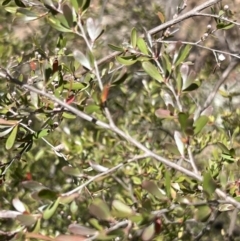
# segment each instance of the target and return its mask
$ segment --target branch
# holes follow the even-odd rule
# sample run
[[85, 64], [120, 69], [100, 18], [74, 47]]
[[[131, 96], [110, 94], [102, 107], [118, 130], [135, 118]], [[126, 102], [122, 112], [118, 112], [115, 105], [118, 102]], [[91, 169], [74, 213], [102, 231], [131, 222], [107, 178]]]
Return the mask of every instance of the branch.
[[152, 35], [157, 33], [182, 21], [191, 17], [198, 16], [199, 12], [221, 1], [222, 0], [210, 0], [198, 6], [184, 14], [181, 15], [176, 18], [175, 18], [152, 29], [148, 31], [148, 34]]
[[[156, 27], [148, 31], [147, 34], [152, 35], [159, 33], [159, 32], [176, 24], [183, 21], [184, 20], [195, 16], [199, 16], [199, 12], [221, 1], [222, 0], [210, 0], [198, 6], [184, 14], [183, 14]], [[115, 51], [109, 55], [99, 60], [97, 63], [98, 66], [108, 62], [110, 60], [121, 54], [123, 52]], [[84, 70], [79, 73], [76, 73], [82, 75], [88, 72], [88, 70]]]
[[239, 61], [239, 59], [233, 59], [230, 63], [226, 70], [223, 73], [221, 77], [217, 82], [214, 88], [201, 108], [201, 105], [196, 111], [194, 115], [194, 119], [196, 120], [201, 114], [203, 111], [209, 107], [214, 99], [216, 94], [218, 91], [220, 87], [225, 81], [233, 69], [238, 65]]
[[[204, 180], [202, 176], [191, 171], [185, 168], [178, 165], [170, 160], [160, 156], [150, 150], [142, 144], [126, 133], [125, 133], [116, 126], [111, 126], [104, 122], [98, 120], [71, 106], [65, 102], [48, 93], [44, 91], [23, 83], [19, 80], [14, 78], [4, 69], [0, 68], [2, 72], [0, 70], [0, 76], [7, 78], [11, 82], [16, 84], [23, 88], [46, 97], [65, 108], [73, 113], [77, 116], [90, 122], [92, 122], [101, 127], [112, 131], [118, 134], [126, 140], [137, 147], [144, 152], [146, 156], [155, 158], [155, 159], [169, 167], [181, 172], [190, 177], [201, 182]], [[221, 197], [225, 200], [233, 205], [240, 210], [240, 203], [235, 200], [234, 198], [230, 197], [220, 189], [216, 189], [215, 192]], [[93, 181], [98, 177], [106, 175], [107, 174], [103, 172], [95, 176], [91, 179], [86, 182], [83, 187], [87, 186], [87, 185]], [[126, 163], [120, 163], [120, 164], [108, 170], [107, 169], [107, 173], [113, 172], [125, 164]], [[69, 194], [76, 192], [76, 189], [66, 193]], [[81, 185], [77, 189], [81, 191]], [[127, 160], [130, 161], [132, 160]]]

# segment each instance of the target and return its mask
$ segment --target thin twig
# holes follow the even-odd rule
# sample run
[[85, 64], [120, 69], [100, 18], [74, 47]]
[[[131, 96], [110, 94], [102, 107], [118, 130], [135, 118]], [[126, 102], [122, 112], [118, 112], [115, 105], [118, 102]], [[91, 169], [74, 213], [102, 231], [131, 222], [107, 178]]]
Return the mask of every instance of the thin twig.
[[126, 164], [128, 164], [134, 161], [148, 157], [148, 155], [144, 154], [142, 155], [136, 156], [131, 159], [130, 159], [115, 166], [105, 171], [98, 174], [91, 178], [81, 185], [70, 191], [66, 193], [62, 194], [62, 196], [68, 196], [72, 194], [82, 190], [85, 187], [100, 177], [102, 177], [106, 175], [108, 175], [112, 173], [122, 167]]
[[209, 95], [205, 102], [202, 106], [199, 106], [194, 115], [194, 119], [196, 120], [201, 114], [201, 113], [209, 107], [214, 99], [218, 91], [221, 86], [225, 81], [234, 68], [238, 65], [239, 61], [238, 59], [233, 59], [230, 63], [226, 70], [223, 73], [221, 77], [217, 82], [214, 88], [210, 94]]
[[[152, 29], [147, 32], [149, 35], [153, 35], [158, 33], [184, 20], [195, 16], [199, 16], [199, 12], [221, 1], [222, 0], [210, 0], [198, 6], [184, 14], [181, 15], [176, 18], [175, 18]], [[117, 51], [115, 51], [109, 55], [97, 61], [97, 65], [99, 66], [110, 61], [112, 59], [121, 54], [123, 52]], [[81, 75], [88, 73], [88, 70], [84, 70], [79, 73], [75, 73]]]

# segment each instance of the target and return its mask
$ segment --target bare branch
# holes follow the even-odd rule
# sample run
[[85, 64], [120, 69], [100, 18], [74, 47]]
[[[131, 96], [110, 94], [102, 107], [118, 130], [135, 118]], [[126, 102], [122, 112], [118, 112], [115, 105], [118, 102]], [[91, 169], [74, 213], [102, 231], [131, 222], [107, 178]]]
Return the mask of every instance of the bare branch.
[[210, 94], [209, 95], [207, 99], [204, 104], [197, 109], [194, 115], [194, 119], [196, 119], [200, 116], [203, 111], [209, 107], [214, 99], [216, 94], [218, 91], [220, 87], [225, 81], [234, 68], [238, 65], [239, 61], [238, 59], [233, 59], [230, 63], [226, 70], [223, 73], [221, 77], [217, 82], [214, 88]]

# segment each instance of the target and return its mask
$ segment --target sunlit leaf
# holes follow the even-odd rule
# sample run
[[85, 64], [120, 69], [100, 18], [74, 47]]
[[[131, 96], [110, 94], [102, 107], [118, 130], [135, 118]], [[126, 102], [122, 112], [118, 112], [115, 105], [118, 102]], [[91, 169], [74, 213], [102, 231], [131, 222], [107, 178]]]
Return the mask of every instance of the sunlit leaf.
[[72, 32], [72, 30], [65, 27], [61, 25], [60, 21], [57, 19], [53, 17], [49, 17], [47, 18], [48, 20], [49, 25], [50, 25], [57, 30], [63, 32]]
[[103, 30], [102, 29], [101, 25], [96, 23], [97, 22], [92, 19], [92, 18], [88, 18], [86, 22], [86, 26], [87, 28], [88, 34], [91, 40], [94, 41], [99, 37]]
[[216, 27], [218, 28], [216, 29], [225, 29], [225, 30], [233, 28], [235, 25], [234, 23], [218, 23]]
[[183, 112], [179, 112], [178, 115], [178, 119], [181, 126], [182, 131], [185, 131], [187, 127], [188, 121], [187, 123], [188, 118], [188, 114], [187, 114]]
[[183, 138], [180, 132], [176, 131], [175, 130], [174, 135], [175, 142], [178, 148], [179, 153], [180, 151], [181, 156], [184, 156], [185, 146], [182, 140]]
[[212, 212], [211, 208], [210, 207], [206, 205], [204, 205], [197, 207], [195, 210], [195, 218], [197, 221], [206, 222], [210, 216]]
[[73, 90], [81, 90], [87, 86], [85, 83], [80, 83], [76, 82], [74, 83], [68, 83], [63, 85], [65, 86], [62, 86], [66, 89]]
[[0, 132], [0, 137], [6, 136], [8, 134], [12, 131], [14, 127], [11, 127], [4, 130], [5, 131]]
[[148, 62], [144, 62], [143, 61], [142, 66], [146, 73], [150, 75], [150, 77], [152, 77], [154, 79], [158, 80], [159, 82], [163, 82], [163, 78], [156, 66], [155, 67], [152, 63]]
[[63, 113], [62, 117], [68, 119], [76, 119], [76, 115], [66, 112], [63, 112]]
[[131, 46], [134, 48], [136, 48], [137, 42], [137, 32], [135, 28], [133, 28], [131, 32]]
[[194, 134], [196, 135], [199, 134], [206, 125], [208, 123], [209, 119], [207, 116], [203, 115], [199, 117], [194, 123], [194, 128], [195, 126], [194, 130]]
[[180, 49], [177, 57], [174, 63], [175, 66], [177, 66], [184, 61], [185, 61], [185, 60], [189, 54], [192, 47], [191, 45], [183, 45]]
[[155, 232], [155, 230], [154, 223], [151, 224], [143, 230], [141, 237], [141, 240], [145, 241], [149, 241], [153, 239]]
[[51, 218], [55, 212], [59, 204], [59, 199], [57, 199], [57, 200], [48, 206], [43, 212], [43, 219], [47, 220]]
[[84, 109], [86, 113], [87, 114], [91, 114], [95, 112], [100, 112], [101, 110], [100, 106], [99, 106], [95, 104], [89, 104], [89, 105], [84, 108]]
[[100, 199], [94, 199], [90, 206], [89, 205], [89, 210], [91, 214], [101, 220], [110, 220], [111, 218], [110, 210], [109, 209], [106, 203]]
[[19, 199], [20, 198], [14, 198], [12, 201], [12, 203], [15, 209], [20, 212], [23, 213], [27, 210], [26, 209], [24, 205]]
[[71, 202], [80, 195], [78, 194], [80, 193], [73, 193], [73, 194], [61, 196], [59, 196], [59, 203], [63, 204], [67, 204]]
[[120, 64], [128, 66], [128, 65], [132, 65], [138, 61], [135, 56], [132, 56], [128, 57], [130, 56], [125, 57], [124, 55], [124, 57], [120, 56], [117, 56], [116, 59]]
[[155, 196], [162, 200], [167, 200], [167, 199], [166, 195], [161, 192], [156, 183], [150, 180], [144, 180], [142, 183], [142, 188], [144, 189], [154, 196]]
[[107, 45], [112, 49], [112, 50], [122, 52], [125, 50], [121, 47], [110, 44]]
[[74, 57], [81, 65], [90, 70], [92, 69], [89, 59], [87, 59], [87, 58], [82, 52], [78, 50], [74, 50], [73, 55]]
[[49, 135], [50, 130], [48, 129], [44, 129], [40, 131], [39, 131], [35, 133], [34, 132], [34, 137], [37, 139], [42, 138], [48, 135]]
[[149, 53], [148, 50], [147, 45], [143, 38], [139, 37], [137, 40], [137, 45], [140, 51], [146, 55], [150, 54]]
[[171, 197], [171, 174], [167, 169], [165, 172], [165, 187], [166, 193], [169, 198]]
[[134, 213], [134, 211], [127, 205], [118, 200], [114, 200], [112, 203], [113, 213], [114, 216], [121, 218], [126, 218], [133, 215]]
[[7, 150], [10, 150], [13, 146], [15, 142], [18, 130], [18, 125], [15, 125], [12, 131], [7, 139], [5, 146]]
[[37, 218], [37, 219], [34, 225], [31, 229], [30, 231], [33, 233], [39, 233], [39, 232], [41, 228], [41, 218]]

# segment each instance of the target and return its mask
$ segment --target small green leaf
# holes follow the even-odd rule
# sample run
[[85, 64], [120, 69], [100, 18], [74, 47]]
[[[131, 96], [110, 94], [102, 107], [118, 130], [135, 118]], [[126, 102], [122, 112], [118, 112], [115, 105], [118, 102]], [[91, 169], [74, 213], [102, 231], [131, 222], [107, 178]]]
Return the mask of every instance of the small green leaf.
[[205, 222], [207, 221], [210, 216], [212, 212], [211, 208], [210, 207], [206, 205], [204, 205], [197, 207], [195, 210], [195, 214], [194, 216], [196, 217], [194, 217], [196, 221]]
[[42, 138], [46, 136], [50, 133], [50, 130], [48, 129], [44, 129], [35, 133], [34, 134], [34, 138], [37, 139]]
[[124, 51], [123, 47], [116, 46], [111, 44], [108, 44], [108, 45], [112, 50], [122, 52]]
[[167, 199], [166, 195], [161, 192], [156, 183], [150, 180], [144, 180], [142, 183], [142, 188], [144, 189], [154, 196], [162, 200], [166, 200]]
[[159, 82], [163, 82], [163, 78], [156, 66], [155, 67], [152, 63], [148, 62], [143, 62], [142, 65], [143, 68], [148, 75], [153, 78], [159, 81]]
[[183, 45], [180, 49], [177, 57], [175, 61], [174, 62], [175, 67], [177, 66], [185, 60], [189, 54], [192, 47], [191, 45]]
[[137, 32], [135, 28], [133, 28], [131, 32], [131, 46], [134, 48], [136, 48], [137, 42]]
[[88, 18], [86, 22], [86, 26], [88, 34], [91, 40], [94, 41], [100, 36], [103, 30], [101, 25], [95, 22], [92, 18]]
[[137, 45], [139, 49], [143, 54], [148, 55], [149, 54], [148, 50], [147, 45], [143, 38], [139, 37], [137, 40]]
[[47, 19], [50, 26], [51, 26], [57, 30], [63, 32], [72, 32], [72, 30], [61, 25], [60, 21], [57, 19], [53, 17], [48, 17]]
[[102, 229], [103, 231], [103, 228], [100, 224], [98, 220], [94, 218], [90, 218], [88, 221], [90, 225], [91, 224], [92, 227], [96, 228], [96, 229], [101, 231]]
[[188, 114], [181, 112], [179, 112], [178, 116], [178, 120], [181, 126], [182, 131], [185, 131], [187, 127], [188, 122], [187, 121], [189, 116], [188, 115]]
[[224, 30], [229, 29], [230, 29], [234, 27], [236, 25], [233, 23], [218, 23], [216, 27], [218, 28], [216, 29], [226, 29]]
[[78, 197], [79, 195], [79, 193], [73, 193], [73, 194], [62, 196], [59, 197], [59, 203], [64, 204], [68, 204]]
[[184, 156], [185, 146], [182, 140], [183, 139], [181, 133], [179, 131], [175, 131], [174, 134], [175, 143], [176, 143], [178, 150], [180, 153], [183, 158]]
[[75, 200], [74, 199], [70, 205], [70, 210], [72, 214], [75, 214], [78, 210], [78, 205], [77, 205]]
[[209, 119], [207, 116], [203, 115], [201, 116], [195, 121], [194, 125], [195, 129], [194, 127], [194, 133], [195, 135], [199, 134], [206, 125], [208, 123]]
[[64, 88], [70, 90], [81, 90], [87, 86], [88, 85], [84, 83], [80, 83], [76, 82], [74, 83], [70, 83], [64, 84]]
[[63, 112], [62, 117], [68, 119], [76, 119], [76, 115], [74, 114], [72, 114], [68, 112]]
[[135, 213], [134, 212], [130, 207], [118, 200], [114, 200], [112, 203], [113, 212], [113, 216], [115, 216], [121, 218], [126, 218], [131, 216]]
[[122, 56], [117, 56], [116, 59], [120, 64], [125, 65], [131, 65], [137, 62], [138, 60], [137, 61], [136, 56], [128, 56], [120, 57]]
[[210, 196], [214, 193], [217, 187], [217, 185], [215, 181], [212, 177], [211, 173], [209, 172], [205, 172], [203, 176], [203, 190]]
[[77, 13], [78, 12], [79, 6], [78, 2], [80, 1], [77, 0], [70, 0], [71, 7], [72, 5]]
[[43, 219], [47, 220], [51, 218], [55, 212], [59, 204], [59, 197], [58, 199], [47, 207], [43, 212]]
[[144, 241], [151, 241], [153, 239], [155, 232], [155, 230], [154, 223], [151, 224], [143, 230], [141, 237], [141, 240]]
[[39, 233], [41, 226], [41, 220], [42, 219], [38, 218], [33, 226], [34, 227], [31, 227], [30, 231], [33, 233]]
[[222, 143], [221, 142], [217, 142], [217, 146], [221, 149], [223, 153], [228, 154], [230, 154], [230, 150]]
[[99, 106], [95, 104], [91, 104], [87, 105], [84, 109], [85, 113], [87, 114], [91, 114], [95, 112], [97, 113], [101, 111], [101, 110], [100, 106]]
[[4, 7], [4, 10], [10, 13], [15, 14], [16, 13], [18, 8], [16, 7]]
[[7, 150], [10, 150], [13, 146], [15, 142], [17, 134], [18, 129], [18, 125], [15, 125], [6, 142], [5, 146]]
[[169, 199], [170, 197], [171, 199], [171, 174], [167, 169], [165, 172], [165, 187], [166, 193]]
[[94, 199], [92, 203], [89, 207], [89, 210], [91, 214], [100, 220], [105, 220], [107, 221], [111, 219], [110, 211], [106, 203], [100, 199]]

